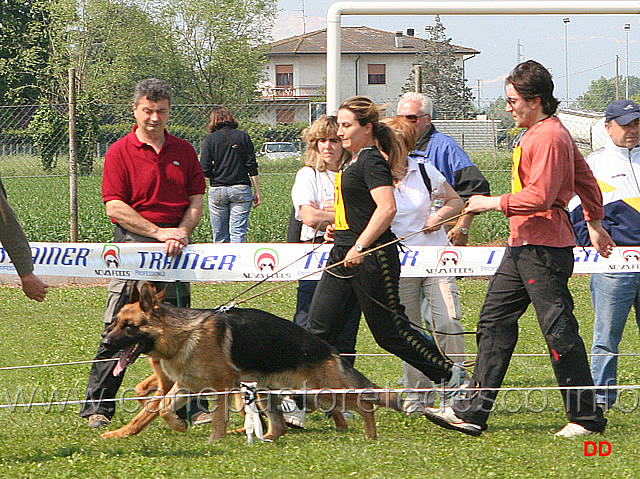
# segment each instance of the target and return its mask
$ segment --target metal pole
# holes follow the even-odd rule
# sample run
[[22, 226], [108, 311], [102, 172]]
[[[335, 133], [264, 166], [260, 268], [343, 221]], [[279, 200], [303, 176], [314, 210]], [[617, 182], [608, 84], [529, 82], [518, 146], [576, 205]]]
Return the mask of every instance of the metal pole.
[[619, 74], [619, 55], [616, 55], [615, 64], [615, 79], [616, 97], [616, 101], [620, 99], [620, 90], [619, 79], [620, 81]]
[[640, 2], [633, 0], [521, 0], [517, 1], [507, 0], [448, 1], [444, 0], [435, 2], [397, 1], [371, 1], [353, 2], [341, 1], [331, 4], [327, 12], [327, 75], [326, 80], [327, 102], [327, 114], [336, 113], [339, 105], [340, 53], [340, 39], [342, 16], [347, 15], [508, 15], [546, 14], [555, 15], [577, 14], [608, 15], [637, 15], [640, 10]]
[[77, 188], [77, 160], [76, 137], [76, 111], [75, 68], [69, 68], [69, 122], [68, 126], [69, 132], [69, 171], [70, 193], [70, 242], [78, 242], [78, 211]]
[[626, 33], [626, 71], [625, 92], [625, 98], [629, 100], [629, 43], [629, 38], [630, 24], [628, 23], [624, 25], [624, 29]]
[[570, 22], [570, 18], [566, 17], [563, 20], [565, 27], [565, 100], [566, 108], [570, 107], [569, 106], [569, 84], [568, 61], [568, 25]]

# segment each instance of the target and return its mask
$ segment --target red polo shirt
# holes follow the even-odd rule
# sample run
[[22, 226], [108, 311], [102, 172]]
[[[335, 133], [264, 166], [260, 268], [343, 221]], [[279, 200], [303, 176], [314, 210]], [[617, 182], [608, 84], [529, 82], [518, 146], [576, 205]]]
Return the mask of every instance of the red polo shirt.
[[193, 195], [204, 194], [206, 185], [204, 176], [194, 148], [186, 141], [165, 132], [165, 141], [158, 155], [150, 145], [141, 142], [135, 134], [137, 124], [130, 133], [109, 147], [105, 157], [102, 190], [103, 201], [120, 200], [129, 205], [143, 217], [155, 224], [165, 223], [176, 224], [181, 221]]

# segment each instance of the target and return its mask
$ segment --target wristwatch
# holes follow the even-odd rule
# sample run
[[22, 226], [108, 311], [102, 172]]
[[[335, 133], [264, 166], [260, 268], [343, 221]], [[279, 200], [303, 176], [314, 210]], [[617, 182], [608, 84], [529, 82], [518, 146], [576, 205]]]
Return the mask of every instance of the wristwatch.
[[364, 247], [362, 244], [356, 243], [355, 246], [356, 251], [359, 253], [363, 252], [365, 248]]
[[469, 228], [459, 227], [456, 229], [461, 232], [460, 233], [464, 235], [468, 235], [470, 231], [470, 229]]

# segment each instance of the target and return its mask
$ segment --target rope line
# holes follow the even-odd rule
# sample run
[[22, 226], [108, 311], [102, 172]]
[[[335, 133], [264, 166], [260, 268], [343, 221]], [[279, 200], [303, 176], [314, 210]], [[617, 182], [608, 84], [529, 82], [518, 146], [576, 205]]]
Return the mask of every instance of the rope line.
[[[113, 361], [118, 361], [120, 358], [107, 358], [109, 359], [85, 360], [55, 363], [49, 363], [29, 365], [10, 366], [0, 367], [0, 371], [5, 371], [42, 368], [79, 365], [91, 364], [95, 363]], [[343, 357], [398, 357], [391, 353], [339, 353]], [[639, 357], [640, 353], [618, 353], [614, 354], [594, 353], [588, 353], [587, 356], [592, 357]], [[511, 357], [549, 357], [550, 353], [514, 353]], [[477, 353], [461, 353], [459, 354], [450, 354], [450, 356], [477, 356]], [[143, 358], [147, 356], [142, 355], [139, 357]]]
[[[314, 396], [325, 395], [366, 395], [374, 393], [394, 393], [399, 394], [427, 392], [435, 391], [445, 393], [464, 391], [496, 391], [500, 392], [519, 391], [554, 391], [577, 390], [583, 391], [596, 390], [640, 390], [640, 385], [583, 386], [540, 386], [518, 387], [501, 387], [497, 388], [483, 387], [473, 387], [451, 388], [444, 387], [430, 388], [369, 388], [335, 389], [330, 388], [318, 389], [257, 389], [258, 394], [289, 395], [310, 395]], [[227, 396], [233, 394], [241, 394], [241, 389], [237, 388], [232, 390], [196, 393], [184, 393], [172, 395], [131, 397], [124, 397], [108, 399], [101, 399], [100, 402], [148, 401], [153, 399], [180, 398], [189, 398]], [[60, 401], [4, 404], [0, 404], [0, 410], [22, 408], [79, 405], [96, 402], [96, 400], [66, 400]]]

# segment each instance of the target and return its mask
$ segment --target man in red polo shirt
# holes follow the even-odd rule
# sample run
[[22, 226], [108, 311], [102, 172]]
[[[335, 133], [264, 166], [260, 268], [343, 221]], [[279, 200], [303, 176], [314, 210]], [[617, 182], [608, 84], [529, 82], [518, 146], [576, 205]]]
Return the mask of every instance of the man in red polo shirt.
[[[164, 242], [166, 255], [177, 256], [189, 242], [189, 237], [202, 215], [205, 180], [195, 151], [189, 143], [168, 133], [165, 128], [170, 114], [171, 90], [165, 82], [155, 79], [146, 79], [136, 86], [132, 108], [136, 123], [130, 133], [112, 145], [105, 155], [102, 191], [107, 213], [114, 225], [114, 242]], [[114, 399], [124, 375], [113, 376], [116, 360], [92, 363], [85, 402], [79, 415], [88, 418], [89, 427], [95, 428], [108, 425], [115, 411], [115, 402], [104, 399]], [[133, 283], [128, 280], [111, 280], [104, 321], [106, 328], [114, 321], [120, 308], [127, 302]], [[189, 283], [167, 283], [155, 282], [159, 291], [168, 285], [166, 301], [188, 307], [190, 303]], [[191, 404], [192, 423], [202, 423], [210, 419], [205, 404], [199, 405], [196, 399]], [[95, 359], [109, 359], [118, 356], [100, 346]]]

